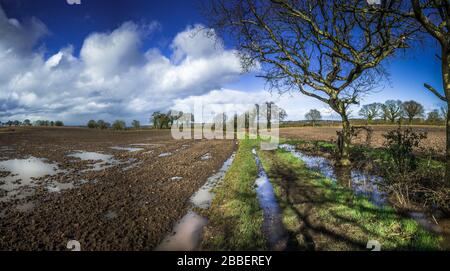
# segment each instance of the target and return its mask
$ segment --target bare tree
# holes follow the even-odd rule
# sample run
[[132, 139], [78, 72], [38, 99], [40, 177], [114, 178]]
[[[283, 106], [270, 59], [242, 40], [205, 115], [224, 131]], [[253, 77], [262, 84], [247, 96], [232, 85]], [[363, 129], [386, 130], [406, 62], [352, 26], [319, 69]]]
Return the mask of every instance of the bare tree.
[[140, 129], [141, 127], [140, 122], [137, 120], [133, 120], [132, 123], [132, 127], [135, 129]]
[[[415, 32], [407, 24], [403, 24], [403, 16], [389, 16], [385, 13], [357, 12], [349, 11], [350, 7], [371, 8], [365, 1], [351, 0], [322, 1], [316, 0], [272, 0], [268, 1], [246, 0], [212, 0], [205, 3], [204, 12], [213, 28], [228, 34], [235, 40], [244, 69], [249, 70], [256, 66], [260, 68], [260, 77], [266, 79], [270, 87], [282, 93], [288, 91], [296, 91], [324, 102], [340, 115], [343, 129], [341, 135], [343, 143], [340, 152], [342, 164], [349, 164], [349, 147], [351, 143], [351, 127], [348, 115], [349, 106], [358, 103], [361, 95], [373, 89], [385, 73], [380, 65], [383, 60], [393, 55], [397, 49], [405, 47], [406, 37]], [[394, 6], [390, 1], [384, 1]]]
[[431, 111], [428, 114], [427, 118], [427, 122], [430, 124], [437, 124], [442, 121], [441, 120], [439, 110], [435, 109]]
[[419, 103], [415, 101], [411, 100], [412, 101], [407, 101], [402, 104], [403, 111], [406, 117], [408, 118], [409, 124], [412, 124], [412, 121], [417, 117], [423, 117], [424, 113], [424, 106]]
[[315, 124], [322, 119], [322, 117], [320, 111], [316, 110], [317, 109], [313, 109], [309, 111], [305, 116], [306, 119], [311, 122], [313, 127], [315, 127]]
[[379, 103], [374, 103], [370, 104], [364, 105], [363, 106], [359, 112], [359, 115], [363, 117], [367, 120], [367, 124], [370, 124], [376, 117], [380, 116], [381, 110], [381, 104]]
[[400, 100], [387, 100], [384, 105], [384, 109], [386, 116], [386, 117], [391, 123], [395, 123], [395, 121], [403, 116], [402, 103]]

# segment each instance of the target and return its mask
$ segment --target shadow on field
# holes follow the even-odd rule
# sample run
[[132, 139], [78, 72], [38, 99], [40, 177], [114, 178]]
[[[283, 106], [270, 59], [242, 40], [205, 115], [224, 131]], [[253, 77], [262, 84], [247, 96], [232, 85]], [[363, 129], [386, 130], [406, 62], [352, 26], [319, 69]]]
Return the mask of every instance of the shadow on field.
[[[272, 152], [264, 155], [269, 158], [271, 164], [268, 173], [269, 177], [280, 187], [278, 195], [280, 199], [280, 204], [284, 211], [289, 210], [287, 219], [292, 225], [288, 227], [290, 237], [295, 238], [297, 242], [291, 241], [290, 244], [297, 244], [297, 250], [366, 250], [367, 241], [374, 239], [384, 243], [389, 242], [396, 245], [397, 239], [382, 234], [383, 230], [379, 230], [375, 227], [369, 227], [371, 223], [382, 221], [387, 223], [400, 217], [393, 209], [378, 208], [369, 206], [363, 201], [359, 200], [353, 195], [348, 193], [334, 193], [329, 190], [342, 190], [343, 188], [334, 187], [325, 188], [320, 183], [322, 177], [302, 167], [297, 167], [276, 158], [276, 154]], [[395, 250], [410, 249], [412, 247], [404, 247], [403, 245], [395, 246]]]

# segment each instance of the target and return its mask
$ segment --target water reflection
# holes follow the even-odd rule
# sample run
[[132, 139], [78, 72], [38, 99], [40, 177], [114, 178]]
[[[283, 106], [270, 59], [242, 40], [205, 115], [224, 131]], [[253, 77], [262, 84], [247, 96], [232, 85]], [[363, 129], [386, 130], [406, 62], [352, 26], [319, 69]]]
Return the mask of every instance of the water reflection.
[[288, 144], [284, 144], [279, 146], [283, 150], [291, 152], [296, 157], [303, 161], [309, 169], [313, 170], [320, 173], [326, 178], [337, 182], [352, 189], [356, 195], [360, 195], [364, 196], [377, 206], [382, 206], [386, 204], [387, 199], [386, 194], [379, 189], [378, 185], [382, 179], [381, 177], [372, 175], [362, 171], [353, 169], [349, 167], [333, 167], [330, 160], [324, 157], [307, 155], [298, 150], [293, 146]]
[[192, 204], [196, 207], [204, 209], [209, 208], [212, 201], [214, 197], [214, 193], [210, 191], [219, 184], [223, 180], [226, 173], [233, 162], [236, 155], [233, 153], [230, 158], [227, 159], [219, 171], [213, 175], [209, 177], [205, 184], [192, 196], [190, 200]]
[[14, 198], [18, 199], [31, 195], [33, 191], [30, 188], [27, 194], [24, 188], [29, 188], [34, 187], [37, 185], [35, 180], [47, 176], [53, 176], [65, 171], [59, 170], [57, 163], [48, 163], [46, 159], [31, 157], [27, 159], [15, 159], [3, 161], [0, 161], [0, 171], [5, 172], [9, 172], [9, 174], [2, 177], [0, 177], [0, 190], [7, 191], [0, 195], [0, 201], [5, 201]]
[[193, 211], [189, 211], [175, 226], [171, 234], [164, 239], [161, 244], [156, 247], [155, 251], [193, 251], [198, 249], [199, 247], [204, 226], [208, 223], [207, 219], [202, 217]]
[[282, 219], [281, 210], [278, 204], [274, 190], [264, 169], [255, 149], [251, 150], [254, 155], [258, 169], [258, 177], [256, 180], [257, 190], [256, 190], [259, 202], [264, 214], [263, 230], [268, 240], [269, 248], [272, 250], [283, 250], [286, 248], [288, 239], [287, 233], [283, 225]]
[[121, 151], [135, 152], [144, 150], [144, 148], [128, 147], [119, 147], [115, 146], [117, 147], [110, 147], [111, 149]]
[[75, 151], [77, 152], [75, 152], [67, 155], [71, 157], [77, 158], [83, 161], [96, 161], [89, 170], [98, 171], [100, 171], [111, 167], [120, 163], [116, 160], [115, 160], [113, 155], [104, 154], [95, 152]]

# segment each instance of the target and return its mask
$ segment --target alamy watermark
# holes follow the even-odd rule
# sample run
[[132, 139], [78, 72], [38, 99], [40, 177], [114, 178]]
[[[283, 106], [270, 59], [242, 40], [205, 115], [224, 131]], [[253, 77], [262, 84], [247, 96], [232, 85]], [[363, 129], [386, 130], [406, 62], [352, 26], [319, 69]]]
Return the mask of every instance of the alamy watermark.
[[172, 110], [172, 116], [174, 120], [172, 124], [172, 137], [175, 139], [224, 139], [228, 140], [249, 138], [250, 139], [261, 139], [261, 150], [273, 150], [278, 148], [279, 138], [280, 108], [273, 103], [255, 104], [207, 104], [197, 103], [191, 108], [190, 113], [178, 113]]
[[72, 5], [76, 4], [79, 5], [81, 4], [81, 0], [66, 0], [67, 4]]

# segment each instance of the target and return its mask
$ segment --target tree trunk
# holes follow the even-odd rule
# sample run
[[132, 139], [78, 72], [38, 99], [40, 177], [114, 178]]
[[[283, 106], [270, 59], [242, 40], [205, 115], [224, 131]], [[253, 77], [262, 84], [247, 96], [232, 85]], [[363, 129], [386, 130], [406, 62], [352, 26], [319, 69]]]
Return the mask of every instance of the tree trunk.
[[349, 166], [350, 164], [350, 155], [351, 137], [352, 139], [351, 130], [351, 125], [349, 121], [346, 113], [344, 109], [340, 114], [342, 119], [342, 131], [338, 133], [338, 147], [340, 156], [339, 159], [339, 164], [342, 166]]
[[[444, 94], [447, 100], [447, 108], [450, 108], [450, 48], [443, 48], [442, 52], [442, 70], [443, 74]], [[445, 179], [446, 177], [446, 182], [450, 187], [450, 115], [447, 111], [446, 130], [446, 172]]]

